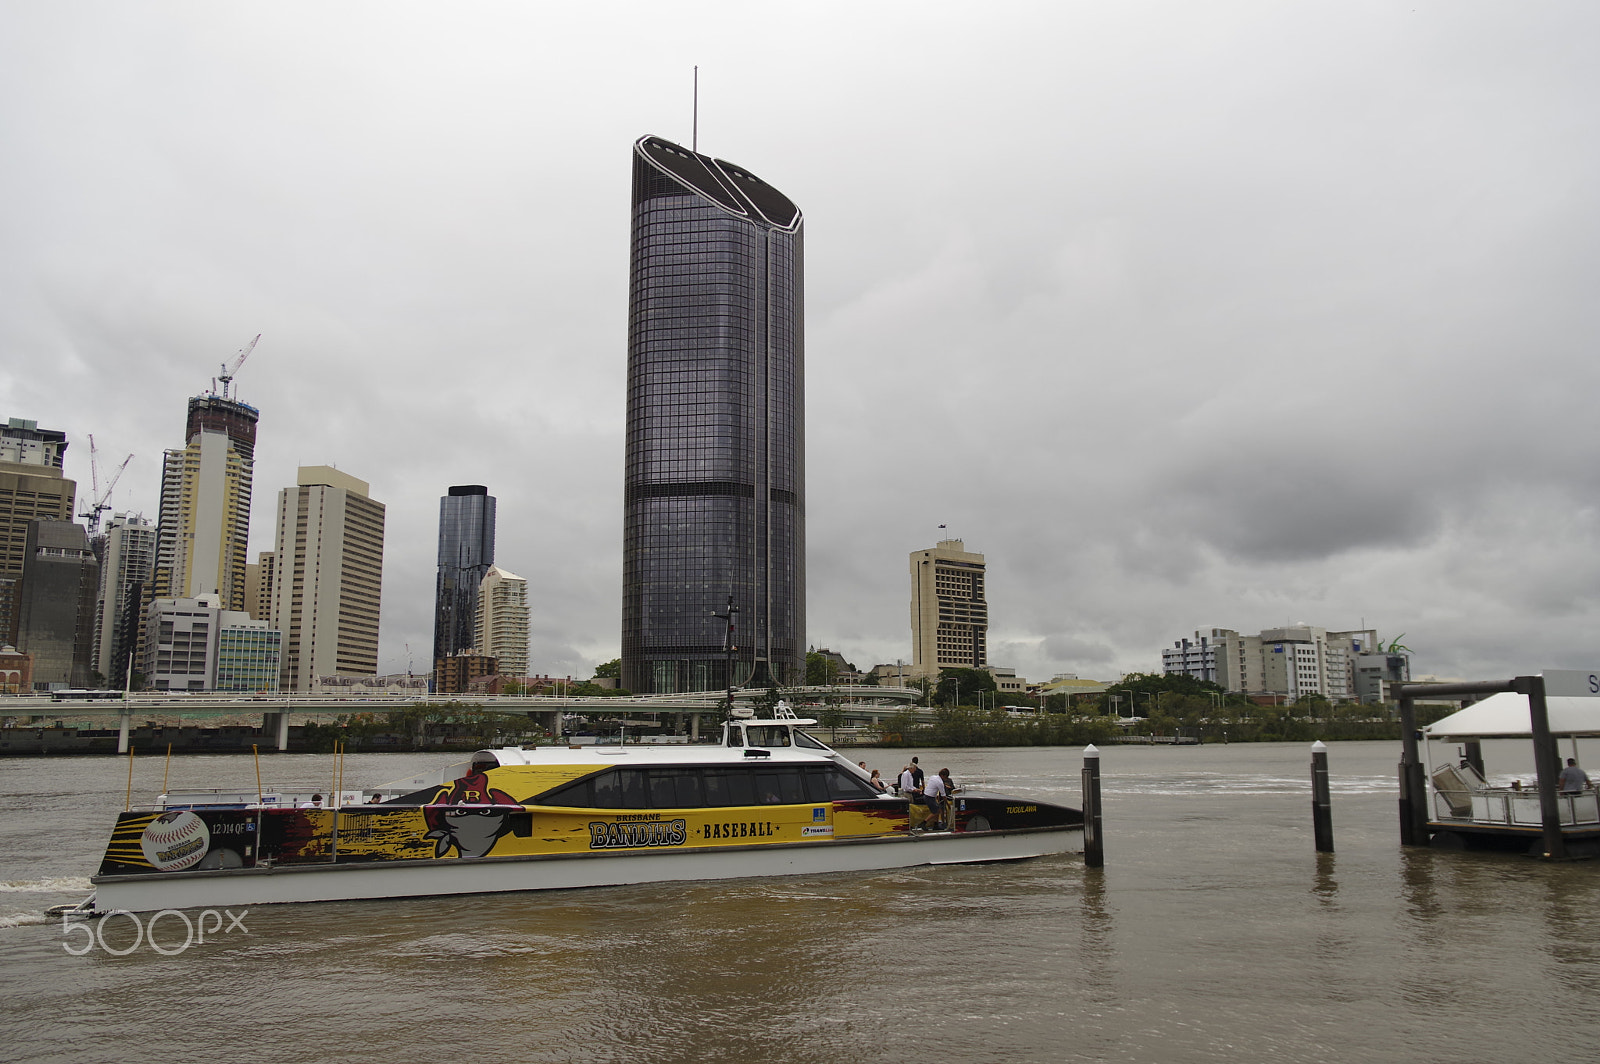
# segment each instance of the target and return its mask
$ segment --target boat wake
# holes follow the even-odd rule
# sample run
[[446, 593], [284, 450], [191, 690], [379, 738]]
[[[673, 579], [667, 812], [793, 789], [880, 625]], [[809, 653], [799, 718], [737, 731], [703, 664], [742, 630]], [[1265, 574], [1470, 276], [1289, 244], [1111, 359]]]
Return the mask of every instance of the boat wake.
[[4, 928], [24, 926], [41, 925], [47, 923], [47, 918], [43, 913], [0, 914], [0, 928]]
[[0, 893], [54, 893], [77, 892], [87, 894], [93, 890], [93, 886], [87, 877], [75, 877], [61, 877], [39, 880], [24, 880], [0, 881]]

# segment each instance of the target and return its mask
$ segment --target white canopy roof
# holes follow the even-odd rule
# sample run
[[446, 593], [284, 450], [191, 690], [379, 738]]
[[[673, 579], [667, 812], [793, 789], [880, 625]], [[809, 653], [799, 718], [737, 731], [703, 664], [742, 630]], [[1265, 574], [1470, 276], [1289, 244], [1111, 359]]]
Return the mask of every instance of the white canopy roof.
[[[1422, 729], [1429, 738], [1470, 738], [1515, 737], [1532, 735], [1527, 695], [1502, 691]], [[1600, 698], [1547, 696], [1547, 705], [1551, 734], [1559, 736], [1600, 736]]]

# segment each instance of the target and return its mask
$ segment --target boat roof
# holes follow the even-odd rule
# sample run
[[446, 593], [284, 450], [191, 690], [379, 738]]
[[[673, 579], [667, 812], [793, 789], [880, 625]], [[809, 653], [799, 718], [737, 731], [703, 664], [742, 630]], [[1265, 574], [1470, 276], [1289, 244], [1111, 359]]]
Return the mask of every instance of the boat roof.
[[[1531, 735], [1531, 719], [1527, 696], [1512, 691], [1495, 694], [1423, 728], [1424, 735], [1432, 739], [1523, 737]], [[1561, 736], [1600, 736], [1600, 697], [1546, 696], [1551, 734]]]
[[601, 767], [620, 764], [636, 766], [698, 764], [744, 764], [768, 762], [811, 762], [831, 759], [829, 751], [798, 747], [770, 747], [750, 748], [703, 744], [688, 745], [638, 744], [634, 745], [588, 745], [576, 747], [543, 747], [527, 750], [515, 747], [490, 750], [501, 766], [554, 764]]

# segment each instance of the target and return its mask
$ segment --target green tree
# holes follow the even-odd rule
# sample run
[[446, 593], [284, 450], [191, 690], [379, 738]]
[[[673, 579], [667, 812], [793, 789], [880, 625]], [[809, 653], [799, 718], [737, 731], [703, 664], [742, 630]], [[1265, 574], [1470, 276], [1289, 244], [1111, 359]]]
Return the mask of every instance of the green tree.
[[619, 657], [598, 665], [594, 671], [594, 678], [601, 678], [620, 679], [621, 673], [621, 662]]
[[964, 697], [975, 699], [979, 692], [992, 692], [997, 690], [997, 684], [992, 674], [985, 670], [969, 668], [942, 668], [935, 692], [936, 696], [942, 696], [948, 691], [952, 697], [951, 705], [962, 705]]
[[567, 689], [567, 694], [577, 697], [620, 697], [632, 695], [629, 690], [617, 688], [606, 688], [590, 681], [582, 681], [571, 684]]
[[806, 686], [822, 686], [832, 684], [838, 678], [838, 664], [830, 657], [812, 650], [806, 656]]

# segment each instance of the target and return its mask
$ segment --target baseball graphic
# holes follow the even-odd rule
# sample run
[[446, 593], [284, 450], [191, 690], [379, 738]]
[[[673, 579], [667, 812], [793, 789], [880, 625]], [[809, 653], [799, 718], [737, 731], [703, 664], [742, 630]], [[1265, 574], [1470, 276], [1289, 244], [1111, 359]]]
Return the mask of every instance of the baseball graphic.
[[146, 828], [141, 838], [141, 847], [145, 856], [154, 867], [161, 871], [175, 871], [189, 868], [199, 863], [206, 855], [209, 845], [209, 831], [204, 821], [190, 810], [166, 812]]

